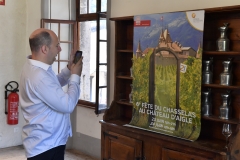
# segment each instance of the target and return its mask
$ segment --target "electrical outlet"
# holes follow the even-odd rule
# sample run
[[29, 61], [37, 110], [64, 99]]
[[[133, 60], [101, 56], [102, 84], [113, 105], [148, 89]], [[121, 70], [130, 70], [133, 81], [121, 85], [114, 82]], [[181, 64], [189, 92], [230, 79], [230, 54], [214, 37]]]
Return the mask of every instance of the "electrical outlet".
[[19, 132], [19, 127], [15, 127], [14, 129], [14, 133]]

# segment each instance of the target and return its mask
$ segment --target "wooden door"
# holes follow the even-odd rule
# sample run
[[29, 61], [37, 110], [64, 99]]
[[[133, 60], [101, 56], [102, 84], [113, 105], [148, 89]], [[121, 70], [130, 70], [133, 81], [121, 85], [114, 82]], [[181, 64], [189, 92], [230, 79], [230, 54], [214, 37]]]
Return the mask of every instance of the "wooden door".
[[132, 160], [139, 159], [141, 156], [142, 158], [142, 141], [132, 138], [117, 134], [118, 133], [108, 132], [103, 132], [105, 149], [104, 152], [104, 160]]

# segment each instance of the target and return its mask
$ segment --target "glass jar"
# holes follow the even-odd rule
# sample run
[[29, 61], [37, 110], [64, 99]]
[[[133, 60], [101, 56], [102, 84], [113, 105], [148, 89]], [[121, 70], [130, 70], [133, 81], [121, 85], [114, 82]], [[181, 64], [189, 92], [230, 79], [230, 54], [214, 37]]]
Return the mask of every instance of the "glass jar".
[[230, 99], [230, 94], [226, 93], [228, 94], [221, 94], [222, 100], [222, 105], [220, 107], [220, 114], [219, 118], [222, 119], [227, 119], [231, 118], [231, 114]]
[[224, 70], [223, 71], [220, 75], [220, 84], [223, 85], [230, 86], [232, 84], [232, 80], [231, 65], [231, 61], [223, 61]]
[[207, 91], [203, 91], [202, 94], [202, 101], [201, 105], [202, 111], [202, 115], [207, 116], [208, 116], [212, 115], [212, 111], [211, 96], [211, 90]]
[[217, 51], [229, 51], [229, 39], [227, 37], [226, 33], [228, 29], [228, 24], [230, 23], [224, 23], [224, 26], [223, 26], [217, 29], [221, 30], [220, 31], [220, 37], [217, 41]]
[[204, 60], [203, 62], [203, 66], [202, 79], [202, 83], [205, 84], [211, 84], [212, 82], [212, 80], [213, 74], [211, 70], [212, 60]]

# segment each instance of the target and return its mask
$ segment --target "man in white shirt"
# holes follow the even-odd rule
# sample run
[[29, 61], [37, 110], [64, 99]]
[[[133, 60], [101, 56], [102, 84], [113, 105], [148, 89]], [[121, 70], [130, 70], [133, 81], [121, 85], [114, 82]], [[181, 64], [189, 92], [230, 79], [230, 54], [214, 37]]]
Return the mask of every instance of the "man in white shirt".
[[[23, 128], [22, 139], [23, 137], [23, 143], [28, 160], [64, 160], [64, 156], [65, 146], [69, 136], [72, 136], [72, 130], [70, 120], [70, 113], [72, 113], [78, 101], [80, 93], [80, 78], [82, 70], [82, 57], [76, 64], [72, 63], [74, 55], [75, 54], [71, 52], [70, 61], [66, 67], [56, 76], [51, 66], [56, 59], [56, 57], [61, 50], [60, 44], [57, 35], [51, 30], [41, 28], [34, 31], [29, 38], [29, 41], [32, 54], [28, 58], [23, 68], [20, 81], [20, 104], [26, 124]], [[65, 93], [61, 87], [68, 84], [68, 89]]]

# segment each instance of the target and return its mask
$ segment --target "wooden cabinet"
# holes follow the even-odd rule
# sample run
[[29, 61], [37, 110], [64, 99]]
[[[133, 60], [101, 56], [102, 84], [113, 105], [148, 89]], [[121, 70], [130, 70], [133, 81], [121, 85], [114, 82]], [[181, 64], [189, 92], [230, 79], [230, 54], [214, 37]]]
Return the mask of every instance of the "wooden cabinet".
[[165, 160], [208, 160], [210, 159], [194, 155], [184, 153], [176, 151], [171, 150], [164, 148], [162, 150], [162, 159]]
[[134, 159], [137, 157], [141, 157], [142, 155], [142, 142], [143, 141], [132, 138], [124, 136], [123, 135], [112, 132], [103, 132], [104, 137], [103, 138], [104, 142], [103, 142], [105, 147], [104, 154], [105, 159], [116, 159], [121, 160]]
[[[102, 126], [102, 159], [128, 160], [132, 159], [147, 160], [191, 160], [211, 160], [209, 159], [218, 160], [231, 159], [233, 160], [240, 159], [240, 135], [239, 131], [240, 113], [240, 6], [231, 6], [233, 7], [214, 8], [205, 10], [204, 34], [203, 43], [203, 60], [213, 59], [213, 84], [202, 84], [202, 91], [211, 88], [212, 94], [212, 116], [202, 116], [201, 125], [201, 132], [199, 137], [196, 141], [192, 142], [160, 134], [133, 128], [125, 127], [124, 124], [128, 124], [132, 117], [132, 105], [129, 101], [129, 95], [131, 91], [132, 78], [130, 75], [130, 69], [132, 65], [133, 43], [133, 16], [127, 17], [111, 18], [115, 23], [115, 79], [114, 100], [109, 109], [105, 112], [103, 120], [100, 122]], [[226, 52], [217, 52], [216, 40], [220, 37], [219, 27], [223, 26], [223, 23], [229, 23], [229, 30], [227, 34], [230, 41], [230, 51]], [[233, 82], [231, 86], [226, 86], [220, 85], [220, 75], [223, 70], [222, 61], [231, 58], [233, 63]], [[227, 120], [219, 118], [219, 108], [222, 104], [221, 94], [230, 91], [232, 100], [230, 106], [232, 110], [231, 118]], [[230, 148], [230, 154], [229, 156], [225, 148], [226, 143], [225, 138], [222, 134], [222, 127], [224, 123], [232, 124], [233, 133], [228, 144]]]

